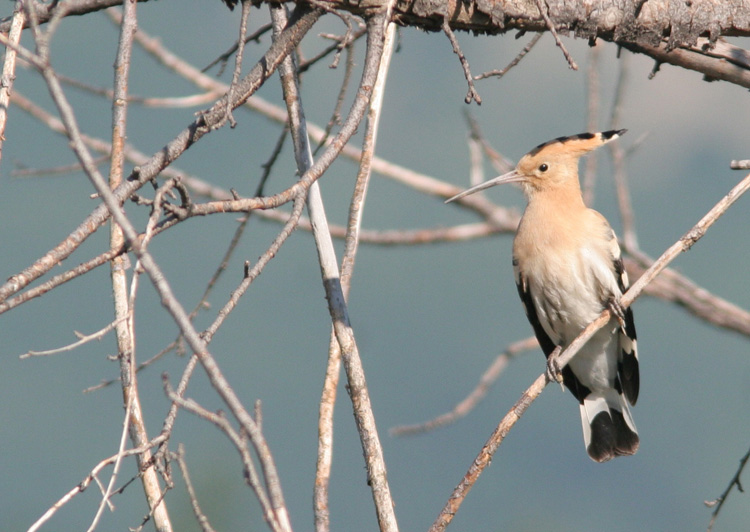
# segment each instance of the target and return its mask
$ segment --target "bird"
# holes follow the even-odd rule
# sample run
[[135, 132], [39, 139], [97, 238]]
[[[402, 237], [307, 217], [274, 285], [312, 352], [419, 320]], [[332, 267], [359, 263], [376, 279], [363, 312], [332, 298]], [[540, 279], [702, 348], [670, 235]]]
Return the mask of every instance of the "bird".
[[[448, 199], [446, 203], [499, 184], [516, 183], [521, 185], [527, 204], [514, 238], [512, 260], [516, 285], [528, 319], [547, 359], [547, 377], [561, 382], [579, 402], [585, 448], [591, 459], [600, 463], [618, 456], [632, 455], [637, 451], [640, 441], [629, 407], [636, 405], [640, 384], [637, 340], [632, 309], [620, 306], [620, 298], [629, 285], [616, 235], [604, 216], [584, 204], [578, 174], [578, 164], [581, 156], [623, 135], [628, 130], [621, 129], [561, 137], [539, 145], [521, 158], [514, 170], [468, 189]], [[561, 370], [555, 358], [587, 325], [598, 317], [605, 308], [613, 315], [607, 325], [598, 331]]]

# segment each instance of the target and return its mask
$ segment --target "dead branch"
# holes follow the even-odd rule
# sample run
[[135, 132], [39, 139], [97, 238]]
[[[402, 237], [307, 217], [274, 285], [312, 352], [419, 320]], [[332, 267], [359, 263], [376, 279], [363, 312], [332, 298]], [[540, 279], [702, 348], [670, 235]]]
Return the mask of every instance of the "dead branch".
[[477, 404], [483, 400], [489, 390], [501, 375], [510, 360], [525, 351], [538, 347], [537, 337], [532, 337], [512, 343], [498, 356], [481, 376], [475, 388], [461, 401], [455, 405], [451, 411], [419, 424], [397, 426], [390, 429], [390, 433], [395, 436], [406, 436], [424, 433], [453, 423], [473, 410]]
[[[121, 203], [175, 160], [190, 146], [212, 130], [212, 126], [218, 123], [224, 115], [226, 106], [223, 101], [219, 101], [210, 110], [203, 114], [154, 155], [144, 164], [138, 167], [128, 179], [114, 191], [115, 199]], [[231, 103], [232, 108], [242, 105], [262, 84], [268, 77], [272, 75], [279, 64], [301, 40], [320, 15], [320, 10], [300, 6], [296, 11], [282, 37], [274, 43], [262, 59], [241, 82]], [[0, 287], [0, 302], [22, 289], [68, 257], [71, 253], [109, 218], [109, 211], [101, 204], [66, 238], [59, 244], [24, 270], [14, 275]], [[290, 201], [303, 188], [308, 186], [314, 180], [313, 173], [306, 182], [271, 198], [258, 201], [258, 208], [271, 208]], [[7, 38], [0, 34], [0, 42], [8, 44]], [[329, 165], [334, 155], [329, 153]], [[318, 172], [324, 169], [322, 164]]]
[[0, 160], [2, 156], [2, 148], [5, 138], [5, 132], [7, 121], [7, 110], [9, 105], [16, 68], [16, 51], [14, 47], [18, 47], [21, 36], [21, 31], [26, 20], [26, 17], [22, 2], [19, 0], [16, 3], [8, 32], [8, 40], [13, 46], [7, 47], [2, 69], [0, 76]]
[[[308, 205], [324, 286], [335, 333], [349, 385], [349, 391], [362, 447], [364, 452], [369, 484], [371, 488], [380, 530], [396, 532], [398, 528], [387, 478], [385, 463], [357, 345], [349, 319], [346, 301], [341, 287], [339, 270], [318, 184], [314, 183], [309, 192]], [[370, 104], [372, 93], [382, 63], [386, 28], [390, 21], [385, 13], [370, 18], [367, 22], [368, 36], [365, 62], [356, 100], [341, 131], [345, 131], [347, 125], [359, 124]], [[300, 173], [308, 174], [315, 166], [312, 161], [312, 152], [307, 133], [306, 124], [298, 90], [298, 83], [290, 57], [282, 65], [280, 71], [285, 100], [289, 111], [292, 137], [295, 147], [295, 155]], [[283, 8], [272, 8], [272, 15], [278, 23], [285, 18]]]
[[462, 67], [468, 86], [468, 92], [464, 99], [465, 103], [470, 104], [472, 100], [481, 106], [481, 98], [476, 90], [473, 77], [471, 73], [468, 61], [462, 51], [456, 37], [446, 19], [444, 19], [442, 26], [442, 30], [448, 38], [452, 46], [454, 52], [458, 57]]

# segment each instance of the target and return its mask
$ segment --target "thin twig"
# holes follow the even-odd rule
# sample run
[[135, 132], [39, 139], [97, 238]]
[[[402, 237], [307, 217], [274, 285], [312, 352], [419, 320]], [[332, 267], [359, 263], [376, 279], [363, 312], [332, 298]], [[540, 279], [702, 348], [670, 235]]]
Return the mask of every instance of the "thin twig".
[[342, 37], [338, 37], [330, 34], [320, 34], [324, 38], [335, 39], [337, 43], [329, 46], [316, 55], [304, 61], [300, 61], [299, 69], [300, 73], [305, 72], [322, 59], [335, 52], [334, 58], [329, 68], [333, 69], [338, 67], [340, 61], [341, 53], [345, 50], [351, 51], [353, 44], [366, 34], [366, 29], [362, 27], [356, 31], [349, 27], [346, 34]]
[[536, 33], [526, 46], [519, 53], [504, 69], [489, 71], [474, 77], [474, 80], [479, 80], [491, 77], [496, 77], [500, 78], [506, 74], [511, 69], [520, 63], [520, 62], [531, 50], [544, 34], [542, 33]]
[[193, 511], [197, 521], [203, 532], [215, 532], [204, 512], [201, 509], [197, 499], [197, 495], [194, 488], [190, 477], [185, 459], [185, 454], [184, 445], [180, 442], [177, 452], [171, 455], [176, 461], [183, 477]]
[[[249, 0], [241, 0], [241, 14], [238, 43], [235, 59], [235, 66], [231, 83], [228, 91], [226, 95], [226, 112], [224, 120], [229, 121], [231, 129], [236, 126], [236, 122], [233, 116], [231, 103], [234, 98], [241, 75], [245, 45], [245, 39], [247, 32], [247, 25], [250, 12], [251, 4]], [[219, 128], [223, 125], [223, 121], [215, 125], [214, 128]]]
[[[150, 358], [141, 363], [136, 367], [135, 372], [137, 374], [154, 363], [168, 353], [176, 349], [178, 342], [174, 341]], [[104, 379], [99, 384], [88, 387], [83, 390], [83, 393], [90, 393], [109, 386], [120, 381], [120, 377], [112, 379]]]
[[27, 532], [36, 532], [59, 510], [75, 497], [87, 489], [90, 485], [92, 481], [98, 482], [97, 475], [106, 467], [113, 464], [122, 458], [141, 454], [146, 451], [157, 445], [164, 440], [164, 436], [160, 435], [142, 447], [125, 450], [102, 460], [74, 487], [67, 492], [50, 507], [45, 512], [40, 518], [31, 525]]
[[[133, 408], [135, 394], [128, 394], [125, 406], [125, 413], [118, 450], [114, 464], [113, 470], [108, 484], [102, 495], [102, 499], [98, 507], [91, 524], [87, 530], [91, 532], [95, 530], [97, 525], [106, 506], [110, 503], [109, 499], [113, 492], [114, 485], [121, 466], [127, 440], [128, 433], [131, 432], [131, 416], [134, 415]], [[146, 454], [150, 457], [150, 452], [146, 449], [143, 454], [135, 455], [140, 458]], [[151, 505], [149, 500], [149, 507], [153, 507]]]
[[578, 67], [570, 54], [562, 42], [558, 34], [553, 21], [551, 19], [548, 12], [548, 8], [545, 4], [545, 0], [536, 0], [537, 7], [547, 26], [554, 38], [557, 46], [560, 48], [570, 68], [574, 70], [578, 70]]
[[32, 357], [43, 356], [49, 356], [63, 352], [75, 350], [78, 347], [94, 340], [98, 340], [105, 336], [109, 332], [120, 322], [128, 320], [130, 316], [124, 316], [112, 322], [98, 331], [88, 335], [84, 335], [80, 333], [76, 332], [75, 333], [79, 340], [71, 344], [61, 347], [53, 349], [41, 351], [33, 351], [31, 350], [19, 356], [20, 359], [24, 359]]
[[[239, 49], [239, 42], [235, 42], [229, 49], [214, 60], [201, 70], [201, 72], [205, 73], [217, 64], [222, 64], [216, 77], [221, 76], [229, 58]], [[245, 37], [244, 42], [245, 45], [252, 41], [260, 43], [260, 38], [266, 33], [271, 30], [271, 24], [266, 24], [262, 26], [252, 34]]]
[[[10, 176], [16, 178], [26, 178], [74, 173], [82, 171], [82, 167], [80, 163], [75, 163], [68, 165], [64, 165], [48, 168], [16, 168], [10, 172]], [[95, 164], [100, 165], [110, 160], [109, 154], [95, 159]]]
[[[541, 393], [548, 383], [546, 374], [541, 374], [525, 392], [501, 421], [480, 452], [461, 481], [456, 487], [439, 515], [431, 527], [429, 532], [442, 532], [450, 524], [464, 500], [480, 475], [489, 464], [493, 456], [509, 432], [531, 404]], [[621, 298], [620, 302], [623, 308], [629, 307], [632, 303], [664, 268], [681, 253], [691, 248], [705, 233], [708, 228], [750, 187], [750, 173], [737, 185], [704, 216], [695, 226], [663, 253], [659, 259], [637, 280]], [[590, 323], [559, 355], [560, 368], [566, 366], [578, 351], [596, 332], [611, 320], [610, 310], [604, 310], [599, 317]]]
[[111, 259], [125, 252], [124, 248], [117, 250], [109, 250], [70, 270], [61, 274], [56, 275], [43, 283], [1, 303], [0, 304], [0, 314], [42, 295], [62, 284], [87, 273], [100, 266], [109, 263]]
[[[198, 312], [204, 305], [213, 289], [229, 265], [230, 260], [234, 253], [251, 218], [252, 213], [258, 211], [250, 211], [241, 219], [237, 228], [234, 233], [226, 251], [219, 265], [208, 282], [201, 297], [191, 313], [191, 317], [196, 316]], [[262, 165], [263, 173], [256, 188], [254, 195], [259, 196], [263, 195], [264, 188], [274, 163], [280, 154], [286, 137], [286, 131], [279, 138], [268, 161]]]
[[346, 54], [346, 58], [343, 78], [340, 87], [334, 109], [331, 114], [331, 117], [326, 125], [321, 138], [317, 139], [318, 144], [312, 153], [315, 157], [321, 149], [324, 148], [335, 125], [339, 124], [341, 120], [341, 110], [346, 100], [346, 96], [349, 88], [351, 78], [354, 71], [354, 62], [353, 43], [351, 43], [345, 48]]
[[736, 485], [739, 492], [744, 492], [744, 490], [740, 480], [740, 477], [745, 467], [750, 459], [750, 449], [740, 460], [738, 468], [726, 489], [720, 496], [712, 501], [705, 501], [705, 505], [708, 507], [714, 507], [711, 519], [708, 526], [707, 531], [711, 532], [721, 510], [728, 496]]
[[471, 137], [477, 140], [482, 148], [483, 152], [497, 172], [501, 174], [507, 173], [513, 169], [515, 165], [512, 161], [495, 150], [492, 147], [484, 135], [478, 122], [467, 108], [464, 108], [464, 116], [469, 127]]
[[468, 91], [465, 99], [465, 103], [470, 104], [472, 100], [481, 106], [482, 101], [480, 96], [476, 90], [474, 83], [474, 79], [471, 73], [468, 61], [462, 51], [455, 35], [449, 25], [448, 17], [444, 17], [442, 24], [442, 29], [448, 38], [452, 46], [453, 51], [458, 57], [468, 84]]
[[[247, 440], [243, 434], [237, 431], [222, 412], [211, 412], [192, 399], [184, 398], [181, 394], [174, 391], [169, 383], [168, 376], [163, 374], [162, 379], [166, 395], [172, 401], [174, 405], [196, 416], [213, 424], [225, 434], [239, 452], [245, 472], [245, 480], [254, 492], [263, 510], [264, 517], [274, 531], [287, 530], [277, 518], [272, 499], [273, 497], [268, 490], [269, 486], [264, 487], [253, 461], [247, 445]], [[252, 441], [260, 458], [263, 459], [265, 440], [262, 434], [260, 425], [256, 420], [252, 420], [252, 426], [256, 435]], [[264, 445], [256, 445], [262, 441]]]
[[397, 426], [390, 429], [390, 434], [394, 436], [407, 436], [425, 433], [450, 424], [465, 416], [479, 404], [507, 366], [508, 362], [523, 352], [539, 346], [536, 337], [531, 337], [510, 344], [492, 363], [481, 376], [475, 388], [449, 412], [440, 415], [430, 420], [418, 424]]
[[[167, 97], [148, 97], [131, 94], [127, 94], [127, 100], [129, 104], [136, 103], [146, 107], [165, 108], [181, 108], [201, 106], [213, 102], [226, 93], [226, 91], [209, 91], [197, 94], [179, 97], [175, 96]], [[113, 90], [107, 87], [96, 86], [62, 74], [58, 72], [58, 77], [63, 84], [74, 87], [83, 91], [94, 95], [106, 97], [111, 100], [113, 97]], [[121, 14], [118, 9], [110, 8], [106, 13], [115, 21], [121, 21]]]

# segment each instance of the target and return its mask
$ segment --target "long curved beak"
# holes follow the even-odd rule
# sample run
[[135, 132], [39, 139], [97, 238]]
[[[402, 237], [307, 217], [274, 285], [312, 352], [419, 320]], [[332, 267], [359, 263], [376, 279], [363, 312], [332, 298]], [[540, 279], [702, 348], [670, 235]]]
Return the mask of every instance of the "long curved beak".
[[486, 189], [498, 185], [510, 183], [524, 182], [524, 177], [515, 170], [512, 171], [479, 184], [464, 191], [446, 200], [445, 203], [448, 203], [463, 197]]

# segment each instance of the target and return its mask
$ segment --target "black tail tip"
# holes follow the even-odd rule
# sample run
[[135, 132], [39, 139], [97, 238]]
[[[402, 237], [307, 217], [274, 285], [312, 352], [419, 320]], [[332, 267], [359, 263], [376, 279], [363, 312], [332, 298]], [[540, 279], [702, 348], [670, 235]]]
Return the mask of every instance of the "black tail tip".
[[638, 450], [640, 441], [637, 433], [628, 426], [621, 412], [611, 408], [610, 412], [600, 412], [591, 423], [591, 441], [587, 448], [587, 452], [591, 459], [599, 463], [606, 462], [617, 456], [624, 456], [633, 455]]

